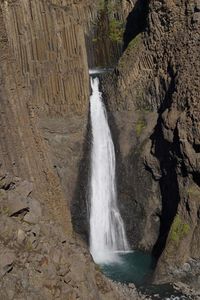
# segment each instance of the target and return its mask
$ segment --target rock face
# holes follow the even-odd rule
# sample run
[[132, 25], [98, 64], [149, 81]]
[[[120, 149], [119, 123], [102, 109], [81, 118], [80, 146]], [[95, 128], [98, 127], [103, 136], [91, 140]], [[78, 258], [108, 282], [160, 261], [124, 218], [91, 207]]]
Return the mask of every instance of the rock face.
[[0, 253], [1, 299], [20, 299], [29, 297], [29, 299], [123, 299], [123, 295], [97, 271], [85, 246], [78, 239], [72, 238], [72, 227], [70, 209], [70, 201], [73, 195], [78, 177], [79, 163], [82, 157], [84, 140], [87, 130], [87, 120], [89, 84], [86, 50], [84, 34], [91, 15], [91, 7], [89, 1], [32, 1], [0, 1], [0, 97], [1, 101], [0, 120], [1, 127], [0, 136], [0, 215], [1, 224], [0, 243]]
[[[0, 120], [1, 127], [0, 136], [0, 283], [0, 299], [7, 299], [96, 299], [145, 299], [133, 288], [128, 288], [113, 284], [101, 274], [93, 262], [86, 246], [73, 232], [72, 227], [78, 227], [77, 209], [85, 209], [87, 173], [82, 174], [85, 165], [90, 165], [87, 161], [88, 152], [87, 137], [89, 82], [85, 37], [90, 29], [90, 24], [96, 13], [96, 4], [91, 1], [55, 0], [44, 1], [2, 0], [0, 4], [0, 97], [1, 101]], [[82, 206], [77, 205], [80, 197]], [[81, 159], [84, 163], [80, 167]]]
[[[113, 127], [113, 134], [118, 145], [119, 176], [119, 195], [121, 207], [125, 218], [129, 236], [132, 241], [133, 246], [153, 251], [154, 255], [159, 258], [156, 273], [156, 282], [172, 280], [175, 276], [175, 268], [181, 268], [188, 259], [192, 258], [198, 262], [200, 258], [199, 229], [200, 231], [199, 214], [200, 204], [199, 200], [200, 180], [199, 151], [200, 138], [199, 123], [200, 119], [199, 108], [200, 65], [199, 60], [200, 35], [199, 10], [199, 1], [177, 1], [173, 0], [157, 1], [138, 1], [137, 5], [129, 20], [132, 25], [132, 37], [112, 77], [108, 77], [105, 81], [109, 87], [105, 89], [108, 107], [110, 111], [110, 122]], [[140, 31], [136, 22], [143, 14], [139, 8], [141, 3], [146, 13], [145, 26], [141, 26]], [[193, 278], [193, 282], [197, 282], [197, 274]], [[178, 276], [184, 280], [188, 276]]]
[[199, 87], [200, 65], [199, 61], [200, 31], [200, 0], [172, 0], [102, 1], [99, 8], [99, 1], [55, 0], [1, 0], [0, 5], [0, 98], [1, 102], [0, 119], [1, 128], [0, 133], [0, 255], [1, 299], [20, 299], [27, 296], [31, 299], [115, 299], [138, 299], [137, 291], [115, 286], [103, 277], [92, 262], [85, 245], [73, 233], [72, 227], [83, 236], [88, 237], [88, 226], [86, 216], [87, 183], [89, 170], [90, 128], [88, 121], [88, 108], [89, 86], [87, 51], [90, 65], [113, 65], [122, 52], [122, 27], [127, 17], [127, 23], [124, 35], [124, 52], [113, 74], [104, 78], [106, 103], [117, 152], [119, 205], [123, 216], [131, 245], [152, 252], [158, 260], [154, 281], [161, 282], [177, 279], [193, 284], [195, 288], [199, 288], [200, 238], [200, 140]]
[[135, 1], [119, 0], [102, 0], [100, 1], [95, 1], [96, 5], [93, 11], [93, 19], [86, 33], [86, 44], [88, 56], [88, 64], [90, 68], [99, 67], [114, 67], [122, 53], [123, 45], [123, 37], [124, 31], [126, 24], [126, 19], [129, 13], [134, 7]]
[[[0, 139], [3, 140], [0, 161], [4, 163], [5, 169], [33, 182], [35, 196], [48, 206], [51, 213], [61, 224], [65, 223], [67, 231], [71, 231], [71, 217], [69, 211], [71, 206], [73, 227], [79, 232], [87, 236], [86, 203], [86, 195], [89, 166], [88, 158], [89, 152], [87, 123], [88, 119], [89, 87], [88, 64], [86, 51], [92, 43], [92, 23], [99, 14], [98, 1], [30, 1], [26, 2], [20, 1], [1, 1], [1, 24], [2, 48], [1, 59], [2, 107], [1, 116], [2, 130]], [[109, 49], [116, 50], [111, 41], [105, 51], [108, 57]], [[124, 12], [119, 14], [124, 21], [128, 10], [124, 5]], [[93, 46], [89, 58], [95, 53]], [[112, 31], [118, 32], [116, 25]], [[83, 215], [83, 220], [79, 217], [79, 215]], [[115, 1], [111, 4], [116, 5]], [[67, 201], [68, 211], [66, 205]]]
[[71, 1], [17, 1], [1, 1], [0, 6], [1, 43], [0, 56], [1, 111], [0, 115], [1, 129], [0, 138], [1, 142], [0, 155], [0, 161], [8, 171], [34, 183], [35, 197], [49, 207], [48, 211], [70, 234], [71, 230], [70, 202], [75, 193], [75, 189], [78, 178], [79, 163], [82, 157], [84, 140], [86, 134], [89, 88], [89, 82], [86, 49], [84, 34], [92, 17], [92, 2], [88, 1], [81, 2]]
[[135, 288], [130, 289], [122, 288], [109, 281], [101, 274], [96, 266], [91, 262], [91, 258], [85, 245], [76, 238], [69, 237], [56, 222], [45, 219], [46, 212], [46, 208], [33, 198], [33, 186], [30, 182], [9, 176], [5, 173], [5, 177], [10, 185], [8, 189], [0, 179], [1, 186], [0, 191], [0, 293], [0, 299], [42, 299], [40, 300], [49, 299], [84, 299], [123, 299], [145, 299], [145, 297], [139, 295]]
[[[56, 219], [66, 226], [67, 231], [71, 231], [70, 213], [67, 209], [57, 174], [53, 168], [48, 144], [44, 141], [40, 127], [40, 122], [45, 119], [47, 123], [54, 119], [66, 118], [73, 112], [77, 114], [85, 113], [87, 109], [88, 87], [87, 65], [83, 31], [71, 15], [73, 9], [79, 9], [71, 2], [61, 3], [54, 1], [33, 1], [2, 1], [0, 13], [1, 23], [1, 112], [1, 144], [0, 161], [4, 163], [5, 169], [34, 182], [35, 187], [34, 191], [41, 201], [45, 203]], [[81, 130], [84, 131], [84, 119]]]

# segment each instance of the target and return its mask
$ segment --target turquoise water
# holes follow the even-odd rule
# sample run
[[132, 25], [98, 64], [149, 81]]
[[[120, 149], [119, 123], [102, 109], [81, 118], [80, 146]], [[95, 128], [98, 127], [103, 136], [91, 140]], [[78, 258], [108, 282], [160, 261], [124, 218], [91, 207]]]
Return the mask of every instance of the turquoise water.
[[[155, 259], [151, 255], [144, 253], [140, 251], [132, 251], [134, 252], [123, 253], [119, 253], [120, 262], [107, 265], [101, 265], [100, 267], [103, 273], [108, 277], [114, 281], [126, 284], [130, 283], [134, 283], [140, 291], [147, 295], [151, 295], [152, 299], [161, 299], [172, 300], [170, 299], [179, 300], [183, 300], [192, 299], [185, 296], [179, 292], [175, 290], [170, 284], [160, 285], [152, 285], [149, 283], [153, 274], [155, 266]], [[155, 293], [157, 296], [154, 297]]]
[[115, 281], [123, 283], [134, 283], [137, 285], [142, 285], [148, 280], [152, 273], [154, 268], [155, 262], [151, 255], [139, 251], [135, 251], [133, 252], [123, 253], [119, 254], [120, 260], [120, 262], [107, 265], [101, 265], [101, 268], [104, 274], [108, 277]]

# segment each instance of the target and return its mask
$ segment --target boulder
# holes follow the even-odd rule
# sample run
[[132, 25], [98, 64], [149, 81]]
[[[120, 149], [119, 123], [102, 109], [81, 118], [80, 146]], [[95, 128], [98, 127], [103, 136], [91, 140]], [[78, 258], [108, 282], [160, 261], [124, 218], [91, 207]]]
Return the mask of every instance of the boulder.
[[1, 248], [0, 251], [0, 276], [3, 276], [8, 272], [12, 270], [14, 261], [16, 257], [15, 252], [11, 250], [6, 248]]
[[30, 198], [29, 197], [28, 202], [29, 210], [26, 215], [25, 215], [23, 219], [25, 219], [23, 220], [29, 223], [34, 224], [38, 223], [38, 222], [42, 215], [42, 211], [40, 203], [37, 200]]
[[8, 198], [6, 204], [8, 211], [9, 216], [16, 216], [19, 214], [24, 214], [28, 212], [29, 210], [29, 205], [27, 197], [32, 192], [33, 184], [27, 181], [23, 181], [23, 182], [18, 183], [18, 185], [13, 189], [8, 192]]

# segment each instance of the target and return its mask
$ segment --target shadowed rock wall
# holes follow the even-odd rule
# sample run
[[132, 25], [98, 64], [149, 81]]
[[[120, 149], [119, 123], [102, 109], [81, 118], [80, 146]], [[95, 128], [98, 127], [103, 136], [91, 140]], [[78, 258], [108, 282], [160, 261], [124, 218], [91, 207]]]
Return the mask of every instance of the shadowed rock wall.
[[134, 6], [135, 0], [131, 1], [123, 0], [95, 0], [93, 8], [93, 13], [90, 25], [87, 29], [86, 34], [86, 43], [88, 55], [88, 63], [90, 68], [99, 67], [112, 67], [116, 65], [122, 53], [123, 43], [123, 37], [128, 15]]
[[[108, 87], [105, 91], [110, 112], [110, 123], [117, 125], [117, 130], [112, 130], [119, 144], [118, 149], [119, 164], [122, 161], [118, 171], [119, 175], [119, 190], [120, 200], [130, 239], [132, 230], [133, 243], [135, 247], [142, 247], [153, 251], [154, 255], [159, 258], [156, 279], [162, 281], [170, 280], [175, 277], [186, 281], [189, 275], [194, 285], [198, 274], [193, 268], [192, 258], [197, 264], [200, 258], [199, 231], [199, 188], [200, 184], [199, 153], [199, 102], [199, 77], [200, 73], [199, 56], [200, 39], [199, 32], [200, 25], [199, 18], [200, 14], [199, 1], [173, 1], [167, 0], [162, 2], [154, 0], [148, 3], [148, 12], [146, 22], [146, 28], [139, 32], [129, 44], [118, 65], [113, 75], [107, 79]], [[185, 262], [189, 262], [189, 271], [180, 271]], [[131, 24], [134, 24], [134, 14], [132, 14]], [[132, 204], [132, 212], [129, 210]]]

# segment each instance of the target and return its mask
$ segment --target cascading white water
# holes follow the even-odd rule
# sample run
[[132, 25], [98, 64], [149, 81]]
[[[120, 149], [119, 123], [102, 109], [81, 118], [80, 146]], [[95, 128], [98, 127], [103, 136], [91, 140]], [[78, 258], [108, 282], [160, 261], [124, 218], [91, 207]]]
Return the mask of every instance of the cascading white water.
[[90, 250], [94, 260], [96, 263], [103, 264], [117, 262], [119, 259], [117, 252], [120, 251], [128, 251], [129, 249], [123, 222], [117, 204], [117, 198], [115, 178], [115, 152], [110, 130], [108, 124], [106, 111], [102, 99], [102, 95], [99, 91], [99, 82], [98, 78], [91, 79], [92, 94], [90, 98], [91, 128], [92, 126], [92, 143], [91, 166], [91, 187], [90, 210]]

